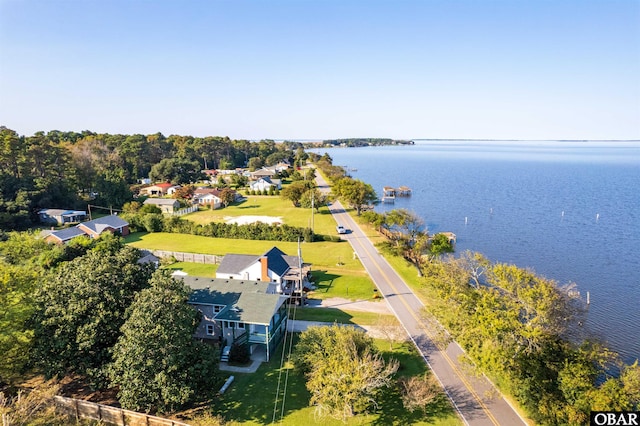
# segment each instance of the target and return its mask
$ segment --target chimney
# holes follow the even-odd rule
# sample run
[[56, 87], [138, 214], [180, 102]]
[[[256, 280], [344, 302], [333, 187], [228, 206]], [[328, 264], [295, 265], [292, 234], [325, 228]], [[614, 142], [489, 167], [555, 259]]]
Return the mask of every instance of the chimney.
[[265, 256], [260, 258], [261, 268], [261, 281], [265, 281], [269, 282], [270, 280], [268, 273], [268, 258]]

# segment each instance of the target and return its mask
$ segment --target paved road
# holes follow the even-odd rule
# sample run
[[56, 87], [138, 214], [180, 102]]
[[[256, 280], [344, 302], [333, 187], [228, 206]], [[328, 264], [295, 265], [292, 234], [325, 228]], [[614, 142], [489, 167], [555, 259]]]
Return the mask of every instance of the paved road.
[[[421, 311], [424, 306], [402, 279], [380, 254], [339, 202], [335, 202], [330, 206], [330, 210], [337, 222], [352, 231], [342, 237], [349, 241], [372, 279], [387, 302], [442, 385], [465, 424], [474, 426], [495, 425], [527, 425], [486, 378], [474, 376], [465, 372], [465, 367], [459, 363], [459, 358], [464, 352], [454, 341], [443, 352], [433, 342], [434, 330], [430, 329], [421, 318]], [[320, 191], [328, 191], [328, 186], [320, 175], [317, 180]]]

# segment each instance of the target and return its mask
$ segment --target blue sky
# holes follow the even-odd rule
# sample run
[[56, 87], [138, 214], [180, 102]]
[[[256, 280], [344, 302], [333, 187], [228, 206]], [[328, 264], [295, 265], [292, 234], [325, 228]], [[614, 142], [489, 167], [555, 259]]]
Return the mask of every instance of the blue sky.
[[315, 139], [361, 137], [421, 138], [640, 139], [640, 0], [587, 0], [351, 1], [347, 0], [245, 1], [122, 1], [0, 0], [0, 124], [27, 135], [52, 129], [117, 133], [216, 135], [240, 139]]

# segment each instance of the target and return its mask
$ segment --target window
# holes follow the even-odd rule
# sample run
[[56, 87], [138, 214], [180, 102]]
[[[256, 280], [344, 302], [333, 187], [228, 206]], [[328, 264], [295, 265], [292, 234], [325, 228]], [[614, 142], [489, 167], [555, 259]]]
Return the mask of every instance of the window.
[[214, 308], [214, 313], [219, 313], [222, 309], [223, 308], [219, 305], [215, 305]]
[[207, 324], [206, 327], [206, 331], [207, 335], [213, 335], [215, 334], [214, 325], [212, 324]]
[[245, 328], [245, 324], [243, 323], [238, 323], [238, 327], [239, 329], [243, 329]]

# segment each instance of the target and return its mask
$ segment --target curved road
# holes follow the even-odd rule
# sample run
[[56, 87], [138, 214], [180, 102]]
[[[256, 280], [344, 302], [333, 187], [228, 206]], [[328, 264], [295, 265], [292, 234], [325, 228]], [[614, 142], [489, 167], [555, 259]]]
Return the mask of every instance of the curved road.
[[[403, 280], [379, 253], [354, 220], [344, 209], [340, 203], [336, 201], [330, 207], [330, 211], [338, 223], [351, 230], [348, 234], [343, 234], [343, 238], [349, 241], [377, 288], [401, 323], [444, 389], [465, 424], [474, 426], [495, 425], [513, 426], [527, 424], [506, 401], [490, 382], [484, 377], [477, 377], [466, 372], [458, 359], [464, 353], [457, 343], [453, 342], [449, 344], [445, 351], [440, 350], [433, 342], [432, 338], [435, 334], [435, 330], [430, 329], [421, 318], [421, 311], [424, 306]], [[320, 191], [328, 192], [329, 188], [323, 177], [319, 175], [316, 179]]]

